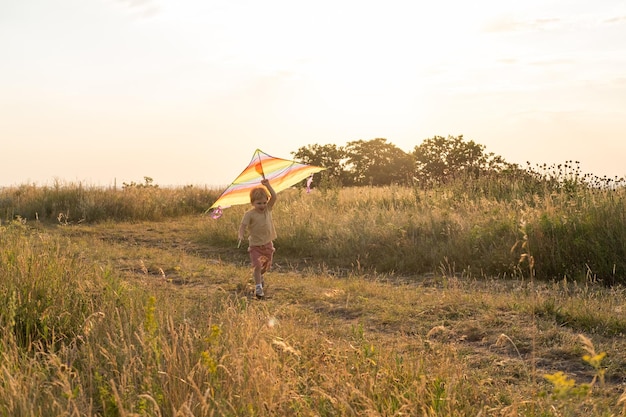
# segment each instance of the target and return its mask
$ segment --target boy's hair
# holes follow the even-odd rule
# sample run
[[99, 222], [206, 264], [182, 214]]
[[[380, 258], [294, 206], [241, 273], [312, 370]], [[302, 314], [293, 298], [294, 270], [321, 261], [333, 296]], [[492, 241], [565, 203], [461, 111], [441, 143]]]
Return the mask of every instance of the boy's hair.
[[263, 198], [269, 198], [269, 196], [267, 190], [263, 187], [256, 187], [250, 191], [250, 199], [251, 203], [254, 203], [254, 201], [259, 200]]

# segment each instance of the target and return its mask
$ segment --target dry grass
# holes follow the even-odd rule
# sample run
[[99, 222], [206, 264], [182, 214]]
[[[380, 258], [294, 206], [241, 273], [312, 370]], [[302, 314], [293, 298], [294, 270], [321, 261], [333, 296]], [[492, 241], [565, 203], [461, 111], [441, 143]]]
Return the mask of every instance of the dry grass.
[[[593, 181], [567, 165], [542, 174], [521, 173], [475, 178], [461, 178], [435, 188], [387, 187], [321, 188], [308, 195], [304, 190], [291, 189], [280, 194], [281, 202], [276, 208], [277, 223], [281, 232], [276, 242], [283, 254], [293, 260], [313, 263], [337, 270], [402, 274], [439, 273], [441, 269], [474, 276], [519, 278], [522, 274], [519, 268], [520, 252], [510, 250], [525, 234], [533, 249], [536, 276], [541, 279], [559, 280], [564, 277], [582, 283], [590, 280], [623, 285], [626, 274], [626, 193], [622, 180]], [[18, 219], [70, 225], [95, 222], [157, 221], [202, 213], [217, 197], [219, 191], [194, 187], [160, 188], [146, 180], [146, 184], [133, 184], [105, 189], [74, 184], [39, 187], [30, 185], [0, 189], [0, 221], [6, 223]], [[244, 208], [228, 208], [225, 216], [202, 231], [202, 241], [206, 246], [225, 247], [233, 245], [233, 234]]]
[[[313, 261], [277, 251], [276, 268], [267, 277], [269, 298], [263, 302], [251, 298], [251, 275], [245, 250], [232, 245], [210, 246], [205, 235], [216, 226], [212, 220], [193, 215], [160, 222], [113, 223], [70, 225], [11, 225], [0, 228], [3, 301], [13, 300], [14, 309], [1, 308], [0, 415], [111, 416], [233, 416], [238, 415], [369, 416], [553, 416], [624, 415], [623, 395], [626, 366], [624, 290], [562, 280], [552, 283], [532, 282], [522, 276], [515, 280], [493, 279], [456, 272], [451, 265], [442, 265], [438, 272], [420, 275], [386, 274], [313, 265]], [[17, 337], [15, 320], [31, 321], [30, 339]], [[223, 238], [235, 239], [234, 221], [223, 217]], [[45, 306], [36, 300], [50, 300]]]

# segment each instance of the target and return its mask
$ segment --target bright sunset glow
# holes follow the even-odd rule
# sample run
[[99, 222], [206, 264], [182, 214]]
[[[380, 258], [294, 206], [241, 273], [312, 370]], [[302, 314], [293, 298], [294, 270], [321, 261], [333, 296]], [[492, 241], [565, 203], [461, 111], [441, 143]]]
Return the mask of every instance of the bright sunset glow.
[[28, 183], [49, 184], [56, 179], [102, 186], [142, 180], [147, 175], [160, 185], [226, 185], [240, 173], [257, 147], [272, 156], [287, 158], [301, 146], [384, 138], [409, 153], [426, 138], [461, 134], [510, 162], [557, 163], [578, 159], [583, 170], [597, 175], [626, 176], [626, 3], [622, 0], [443, 1], [319, 1], [105, 0], [0, 0], [0, 137], [1, 141], [0, 186]]

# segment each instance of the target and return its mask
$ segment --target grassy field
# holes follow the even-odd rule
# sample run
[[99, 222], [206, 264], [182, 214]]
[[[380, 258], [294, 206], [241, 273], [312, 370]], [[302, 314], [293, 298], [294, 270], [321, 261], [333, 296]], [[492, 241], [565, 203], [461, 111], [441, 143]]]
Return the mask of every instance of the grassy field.
[[[527, 192], [492, 184], [474, 189], [463, 186], [430, 190], [395, 188], [328, 189], [308, 194], [295, 189], [281, 193], [275, 214], [278, 232], [275, 268], [266, 276], [268, 298], [260, 301], [252, 297], [252, 279], [245, 248], [237, 248], [236, 231], [244, 207], [229, 208], [218, 221], [188, 209], [214, 197], [195, 190], [133, 189], [130, 196], [59, 187], [57, 197], [28, 189], [20, 193], [22, 207], [5, 203], [5, 212], [12, 215], [0, 225], [0, 416], [621, 416], [626, 415], [626, 291], [623, 286], [624, 191]], [[106, 219], [91, 220], [89, 202], [102, 198], [123, 215], [123, 220], [104, 212]], [[44, 220], [38, 207], [52, 207]], [[62, 201], [82, 203], [80, 211]], [[36, 197], [38, 206], [29, 205], [27, 196]], [[16, 200], [11, 189], [2, 198]]]

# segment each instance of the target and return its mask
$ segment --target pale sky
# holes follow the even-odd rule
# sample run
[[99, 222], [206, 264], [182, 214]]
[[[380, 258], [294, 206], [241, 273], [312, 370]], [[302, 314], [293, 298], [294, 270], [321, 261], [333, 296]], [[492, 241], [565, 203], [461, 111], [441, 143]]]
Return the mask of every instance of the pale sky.
[[583, 171], [599, 175], [626, 176], [626, 2], [622, 0], [459, 0], [421, 1], [320, 0], [308, 2], [292, 0], [0, 0], [0, 186], [34, 183], [47, 186], [56, 180], [104, 186], [151, 178], [160, 186], [193, 185], [224, 186], [238, 175], [258, 148], [274, 156], [292, 159], [291, 152], [303, 146], [383, 138], [409, 153], [426, 138], [461, 134], [510, 162], [557, 163], [578, 159]]

